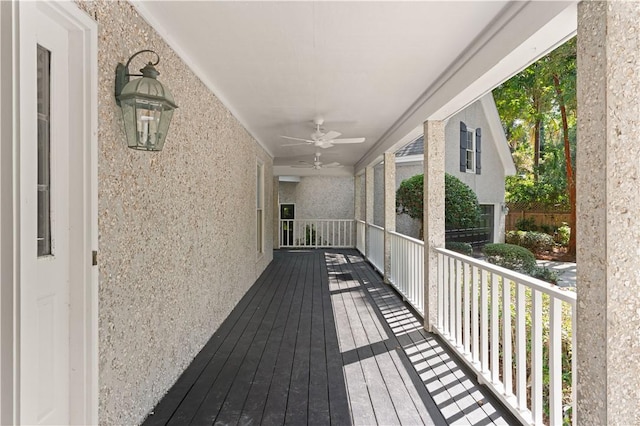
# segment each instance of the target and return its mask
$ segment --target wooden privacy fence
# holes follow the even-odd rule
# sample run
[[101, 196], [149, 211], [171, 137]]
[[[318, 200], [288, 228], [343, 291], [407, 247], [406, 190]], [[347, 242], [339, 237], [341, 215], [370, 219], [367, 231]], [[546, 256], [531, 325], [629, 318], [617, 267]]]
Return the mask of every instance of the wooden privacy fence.
[[537, 226], [539, 227], [543, 225], [554, 227], [560, 227], [564, 222], [568, 223], [570, 219], [570, 212], [564, 212], [535, 211], [529, 210], [513, 210], [510, 208], [505, 221], [505, 228], [507, 231], [516, 230], [516, 222], [521, 221], [519, 220], [532, 218]]

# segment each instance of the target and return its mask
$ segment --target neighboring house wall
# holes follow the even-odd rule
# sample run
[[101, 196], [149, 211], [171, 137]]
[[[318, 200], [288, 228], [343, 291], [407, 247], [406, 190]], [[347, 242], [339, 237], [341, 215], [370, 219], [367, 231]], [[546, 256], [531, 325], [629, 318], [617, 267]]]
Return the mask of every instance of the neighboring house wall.
[[295, 219], [354, 219], [354, 177], [346, 176], [306, 176], [300, 178], [300, 182], [279, 182], [279, 204], [295, 204]]
[[[101, 424], [139, 424], [172, 385], [272, 259], [273, 196], [272, 161], [232, 115], [153, 29], [140, 17], [130, 3], [105, 1], [78, 3], [98, 23], [99, 117], [98, 189], [99, 207], [99, 418]], [[116, 106], [113, 92], [115, 67], [140, 49], [153, 49], [160, 55], [160, 81], [171, 90], [179, 107], [173, 118], [163, 151], [155, 153], [127, 149], [120, 108]], [[256, 160], [264, 162], [264, 213], [265, 241], [264, 254], [258, 257], [256, 246]], [[132, 72], [141, 68], [145, 55], [132, 62]]]
[[[506, 144], [506, 140], [496, 139], [496, 132], [503, 132], [502, 128], [496, 129], [496, 120], [499, 125], [499, 118], [494, 117], [491, 119], [492, 114], [497, 114], [492, 98], [477, 101], [452, 117], [448, 120], [445, 131], [446, 144], [445, 159], [445, 168], [446, 172], [458, 178], [472, 189], [476, 194], [480, 205], [494, 205], [494, 242], [504, 241], [504, 231], [505, 219], [501, 207], [504, 202], [506, 169], [503, 161], [496, 145], [498, 143]], [[482, 161], [481, 174], [469, 173], [460, 171], [460, 121], [464, 122], [468, 128], [482, 128]]]
[[[499, 120], [490, 94], [489, 97], [475, 102], [449, 119], [445, 129], [446, 144], [445, 159], [445, 168], [446, 172], [456, 177], [469, 186], [476, 194], [480, 205], [494, 205], [494, 241], [504, 241], [504, 233], [505, 219], [502, 209], [505, 194], [504, 185], [508, 169], [505, 165], [505, 150], [499, 151], [496, 144], [507, 144], [503, 138], [496, 139], [495, 135], [503, 131], [499, 126]], [[481, 155], [482, 161], [481, 174], [460, 172], [460, 121], [465, 123], [468, 128], [476, 129], [482, 128], [482, 150]], [[396, 166], [396, 189], [400, 186], [402, 180], [424, 172], [422, 161], [404, 162], [399, 157]], [[399, 214], [396, 219], [396, 228], [397, 232], [417, 238], [419, 234], [420, 224], [417, 219], [411, 219], [407, 214]], [[382, 216], [382, 206], [376, 206], [376, 215]], [[512, 161], [509, 157], [506, 161]]]

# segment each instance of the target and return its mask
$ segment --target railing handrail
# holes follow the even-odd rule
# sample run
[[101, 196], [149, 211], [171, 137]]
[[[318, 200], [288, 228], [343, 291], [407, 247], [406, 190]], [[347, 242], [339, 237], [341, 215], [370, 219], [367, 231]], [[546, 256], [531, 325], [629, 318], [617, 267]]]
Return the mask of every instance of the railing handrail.
[[577, 296], [575, 292], [567, 290], [562, 290], [554, 285], [533, 277], [502, 267], [449, 250], [442, 248], [435, 248], [435, 251], [444, 255], [460, 260], [477, 267], [500, 275], [510, 280], [524, 285], [530, 287], [575, 306], [577, 302]]
[[402, 234], [395, 231], [389, 231], [389, 234], [393, 235], [398, 237], [409, 241], [420, 245], [424, 247], [424, 241]]
[[353, 219], [311, 219], [298, 218], [294, 219], [278, 219], [281, 221], [304, 221], [308, 222], [313, 221], [335, 221], [333, 222], [339, 221], [348, 222], [352, 222], [355, 220]]
[[366, 225], [366, 222], [363, 220], [359, 219], [355, 219], [356, 222], [361, 223]]
[[376, 225], [372, 223], [367, 223], [367, 225], [372, 227], [373, 228], [383, 231], [386, 230], [383, 227]]

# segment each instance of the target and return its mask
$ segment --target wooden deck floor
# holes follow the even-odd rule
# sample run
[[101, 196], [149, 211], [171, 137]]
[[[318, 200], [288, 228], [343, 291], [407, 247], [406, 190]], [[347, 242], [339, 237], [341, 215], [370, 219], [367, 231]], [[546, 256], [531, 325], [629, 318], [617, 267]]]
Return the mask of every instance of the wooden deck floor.
[[380, 276], [353, 250], [310, 250], [306, 251], [277, 251], [274, 260], [183, 374], [145, 421], [145, 425], [228, 424], [252, 425], [399, 424], [409, 425], [426, 424], [517, 424], [441, 345], [437, 338], [423, 331], [419, 321], [390, 287], [382, 283]]

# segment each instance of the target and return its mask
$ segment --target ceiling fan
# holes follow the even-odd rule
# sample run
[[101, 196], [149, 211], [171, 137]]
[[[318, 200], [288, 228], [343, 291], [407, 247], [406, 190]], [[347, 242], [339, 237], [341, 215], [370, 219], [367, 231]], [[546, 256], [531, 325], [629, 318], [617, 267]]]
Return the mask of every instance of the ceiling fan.
[[337, 139], [341, 134], [340, 132], [332, 131], [325, 133], [322, 131], [321, 126], [325, 121], [321, 118], [317, 118], [313, 121], [316, 126], [316, 131], [311, 134], [311, 139], [306, 139], [287, 136], [280, 136], [283, 138], [292, 140], [301, 141], [297, 143], [281, 145], [284, 146], [311, 145], [316, 147], [325, 149], [341, 144], [355, 144], [365, 142], [365, 137], [357, 138], [345, 138]]
[[323, 164], [320, 160], [321, 152], [316, 152], [314, 156], [314, 162], [300, 161], [301, 165], [295, 165], [291, 167], [300, 168], [312, 168], [318, 170], [328, 168], [335, 168], [344, 167], [340, 163], [336, 162], [331, 163], [327, 164]]

